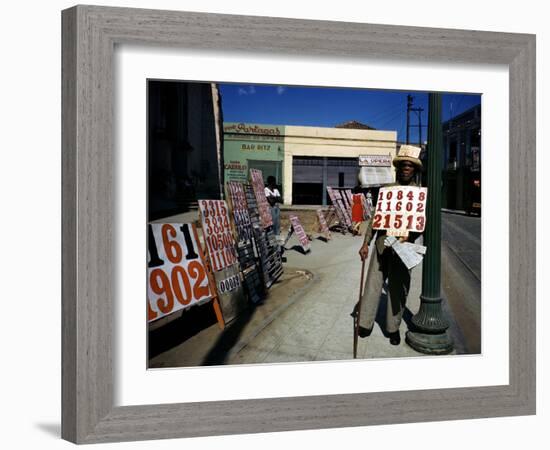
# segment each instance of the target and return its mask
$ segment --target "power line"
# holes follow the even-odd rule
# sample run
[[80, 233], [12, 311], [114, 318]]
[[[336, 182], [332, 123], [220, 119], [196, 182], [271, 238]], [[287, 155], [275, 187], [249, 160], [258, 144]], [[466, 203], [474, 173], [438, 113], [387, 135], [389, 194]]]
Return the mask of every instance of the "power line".
[[377, 121], [384, 120], [395, 112], [401, 110], [401, 109], [403, 105], [403, 101], [402, 100], [397, 103], [399, 104], [394, 104], [375, 115], [370, 118], [371, 121]]
[[381, 124], [379, 128], [384, 128], [386, 125], [387, 124], [393, 121], [399, 117], [402, 113], [402, 111], [398, 111], [387, 120], [382, 124]]

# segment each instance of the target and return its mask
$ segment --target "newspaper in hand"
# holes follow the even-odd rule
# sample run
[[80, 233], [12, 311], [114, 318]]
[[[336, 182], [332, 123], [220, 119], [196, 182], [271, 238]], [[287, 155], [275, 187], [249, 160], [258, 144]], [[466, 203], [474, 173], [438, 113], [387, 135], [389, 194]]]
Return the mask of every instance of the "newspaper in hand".
[[408, 242], [402, 242], [393, 236], [387, 236], [383, 244], [387, 247], [392, 247], [406, 267], [410, 270], [422, 262], [423, 256], [426, 252], [426, 247], [421, 245]]

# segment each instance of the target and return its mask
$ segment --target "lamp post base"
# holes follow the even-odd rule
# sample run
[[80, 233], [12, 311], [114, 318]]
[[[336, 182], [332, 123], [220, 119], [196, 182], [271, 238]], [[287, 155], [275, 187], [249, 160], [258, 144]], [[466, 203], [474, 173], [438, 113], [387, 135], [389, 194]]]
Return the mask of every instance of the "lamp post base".
[[421, 353], [435, 355], [443, 355], [451, 353], [454, 348], [452, 339], [447, 331], [436, 334], [430, 334], [408, 331], [406, 334], [406, 343], [415, 350]]

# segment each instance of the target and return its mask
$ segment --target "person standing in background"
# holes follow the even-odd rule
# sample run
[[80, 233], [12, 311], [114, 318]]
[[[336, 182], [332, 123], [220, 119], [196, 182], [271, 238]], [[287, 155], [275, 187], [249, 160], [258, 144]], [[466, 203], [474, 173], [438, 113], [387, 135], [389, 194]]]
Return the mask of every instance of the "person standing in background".
[[356, 186], [353, 191], [352, 198], [351, 214], [352, 216], [352, 234], [360, 236], [361, 234], [361, 226], [365, 218], [365, 213], [363, 205], [363, 195], [362, 190], [360, 186]]
[[370, 189], [369, 189], [366, 195], [366, 199], [368, 210], [368, 214], [371, 218], [374, 207], [372, 197], [372, 193]]
[[273, 223], [273, 231], [277, 238], [279, 238], [280, 232], [280, 212], [279, 205], [282, 201], [281, 195], [279, 191], [276, 186], [276, 180], [274, 176], [267, 176], [267, 185], [265, 188], [265, 195], [270, 206]]

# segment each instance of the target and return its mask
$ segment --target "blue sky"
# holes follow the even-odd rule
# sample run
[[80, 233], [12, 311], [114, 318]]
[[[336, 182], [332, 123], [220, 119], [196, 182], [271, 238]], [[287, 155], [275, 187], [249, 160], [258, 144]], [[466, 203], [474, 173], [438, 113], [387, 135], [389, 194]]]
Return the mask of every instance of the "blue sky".
[[[422, 125], [427, 125], [428, 115], [428, 94], [423, 92], [392, 91], [340, 88], [317, 88], [267, 85], [233, 84], [220, 84], [224, 121], [285, 125], [295, 125], [329, 127], [352, 120], [368, 124], [378, 129], [398, 130], [398, 140], [405, 141], [406, 135], [406, 114], [407, 94], [414, 95], [413, 107], [425, 109], [421, 114]], [[473, 94], [443, 94], [443, 121], [480, 103], [482, 96]], [[410, 127], [410, 143], [418, 143], [418, 127]], [[418, 113], [411, 112], [411, 125], [418, 125]], [[426, 141], [427, 127], [423, 127], [422, 140]]]

